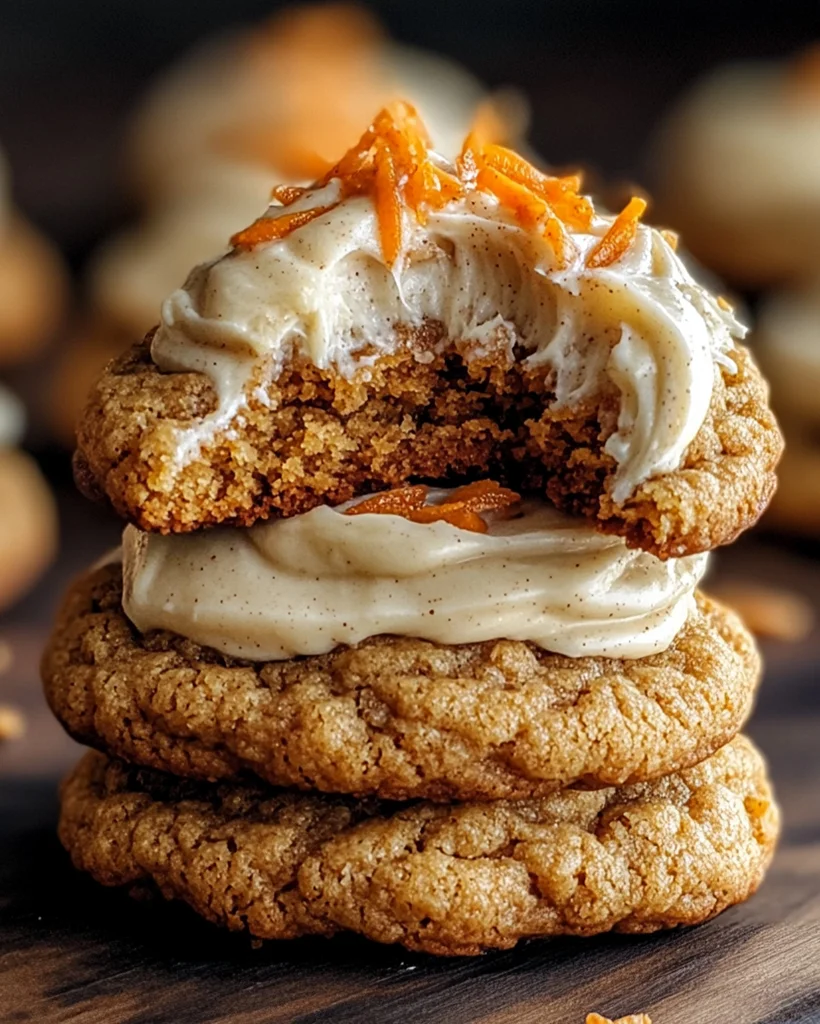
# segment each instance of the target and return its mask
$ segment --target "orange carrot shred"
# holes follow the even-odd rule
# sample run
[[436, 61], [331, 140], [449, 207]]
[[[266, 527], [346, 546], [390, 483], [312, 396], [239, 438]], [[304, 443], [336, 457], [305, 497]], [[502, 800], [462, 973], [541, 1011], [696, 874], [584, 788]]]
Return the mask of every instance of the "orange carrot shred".
[[353, 515], [375, 513], [404, 515], [423, 506], [429, 488], [423, 485], [414, 485], [377, 493], [345, 510], [345, 515]]
[[520, 495], [492, 480], [484, 480], [460, 487], [451, 493], [448, 501], [437, 504], [425, 504], [428, 488], [422, 485], [409, 486], [378, 493], [347, 509], [345, 514], [350, 515], [370, 513], [398, 515], [418, 524], [427, 524], [443, 521], [460, 528], [482, 533], [487, 531], [487, 525], [480, 514], [484, 512], [503, 510], [520, 502]]
[[421, 524], [429, 524], [437, 522], [445, 522], [455, 527], [473, 532], [486, 533], [489, 527], [479, 514], [469, 509], [462, 503], [447, 502], [441, 505], [427, 505], [420, 509], [411, 511], [406, 517], [410, 521]]
[[261, 217], [248, 227], [231, 237], [231, 244], [236, 248], [245, 249], [260, 244], [279, 240], [294, 230], [298, 229], [317, 217], [329, 211], [334, 206], [325, 206], [308, 210], [298, 211], [275, 218]]
[[[594, 212], [591, 201], [580, 193], [581, 181], [579, 175], [553, 176], [541, 172], [516, 152], [491, 140], [499, 134], [491, 118], [480, 116], [465, 140], [453, 170], [442, 167], [430, 148], [429, 136], [414, 107], [399, 100], [380, 111], [353, 147], [308, 189], [282, 185], [273, 190], [273, 200], [286, 206], [335, 180], [342, 199], [363, 195], [372, 197], [384, 262], [393, 267], [401, 257], [404, 243], [404, 210], [412, 212], [420, 224], [426, 224], [431, 213], [477, 190], [489, 194], [526, 230], [539, 233], [552, 247], [556, 268], [565, 269], [579, 255], [569, 230], [588, 231]], [[606, 267], [624, 253], [635, 237], [638, 222], [646, 204], [636, 197], [621, 213], [587, 256], [587, 267]], [[274, 219], [262, 218], [233, 237], [233, 245], [245, 248], [284, 237], [335, 205], [293, 213]]]
[[451, 494], [449, 499], [450, 503], [461, 502], [472, 511], [478, 512], [502, 509], [518, 503], [522, 499], [519, 494], [507, 488], [503, 487], [493, 480], [482, 480], [458, 488]]
[[271, 190], [271, 199], [279, 203], [283, 206], [289, 205], [293, 202], [303, 197], [309, 191], [305, 188], [296, 186], [278, 185]]
[[639, 197], [633, 197], [624, 209], [619, 213], [606, 233], [587, 255], [586, 264], [587, 268], [599, 268], [608, 266], [622, 257], [629, 248], [637, 235], [638, 223], [647, 206], [646, 201]]
[[497, 145], [488, 145], [482, 155], [486, 164], [533, 193], [555, 209], [576, 228], [588, 228], [592, 215], [592, 206], [587, 198], [576, 194], [580, 184], [580, 177], [576, 175], [563, 178], [548, 176], [539, 171], [522, 157], [510, 149]]
[[495, 195], [501, 204], [510, 210], [518, 222], [528, 228], [535, 228], [547, 213], [547, 204], [530, 190], [494, 168], [487, 166], [479, 166], [476, 183], [478, 187]]
[[396, 262], [402, 247], [402, 209], [393, 150], [386, 143], [377, 146], [375, 156], [375, 190], [374, 199], [380, 234], [381, 247], [387, 265], [392, 267]]

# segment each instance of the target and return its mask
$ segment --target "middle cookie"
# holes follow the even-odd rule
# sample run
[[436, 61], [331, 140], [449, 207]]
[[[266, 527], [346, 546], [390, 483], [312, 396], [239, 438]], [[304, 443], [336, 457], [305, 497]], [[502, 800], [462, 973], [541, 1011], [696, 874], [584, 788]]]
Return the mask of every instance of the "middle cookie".
[[[695, 591], [707, 561], [701, 555], [664, 562], [535, 501], [503, 509], [510, 492], [486, 482], [452, 492], [410, 488], [253, 527], [165, 537], [126, 528], [122, 563], [102, 565], [76, 584], [68, 596], [43, 664], [46, 690], [51, 707], [74, 737], [132, 762], [180, 775], [217, 780], [252, 772], [277, 785], [397, 799], [490, 799], [534, 797], [568, 785], [600, 787], [650, 780], [699, 762], [734, 737], [750, 711], [760, 667], [753, 641], [735, 616]], [[484, 516], [482, 532], [458, 527], [459, 516]]]

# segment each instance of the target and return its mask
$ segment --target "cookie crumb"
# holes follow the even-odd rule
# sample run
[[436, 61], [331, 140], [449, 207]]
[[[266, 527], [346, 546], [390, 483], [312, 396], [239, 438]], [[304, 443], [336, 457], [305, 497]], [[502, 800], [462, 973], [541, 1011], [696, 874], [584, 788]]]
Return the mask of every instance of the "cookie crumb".
[[798, 593], [761, 584], [740, 581], [712, 588], [712, 592], [721, 602], [726, 604], [738, 614], [749, 630], [757, 636], [789, 642], [794, 642], [804, 639], [813, 629], [816, 614], [808, 600]]
[[0, 708], [0, 740], [12, 740], [21, 737], [25, 732], [26, 725], [24, 716], [18, 709], [8, 706], [2, 705]]
[[588, 1014], [584, 1024], [652, 1024], [651, 1018], [646, 1014], [633, 1014], [614, 1020], [605, 1017], [597, 1013], [593, 1012]]

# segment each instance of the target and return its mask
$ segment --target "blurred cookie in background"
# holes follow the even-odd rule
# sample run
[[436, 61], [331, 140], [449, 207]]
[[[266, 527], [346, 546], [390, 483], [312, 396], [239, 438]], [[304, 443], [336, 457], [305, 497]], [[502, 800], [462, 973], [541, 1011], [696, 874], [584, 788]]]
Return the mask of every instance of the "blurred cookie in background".
[[[129, 227], [102, 244], [92, 257], [86, 275], [87, 302], [85, 310], [78, 317], [57, 360], [51, 389], [50, 416], [54, 435], [63, 446], [73, 447], [76, 422], [91, 388], [105, 365], [146, 333], [159, 319], [161, 305], [166, 296], [184, 281], [190, 268], [204, 260], [221, 255], [228, 247], [229, 239], [238, 226], [255, 217], [260, 209], [259, 188], [246, 191], [241, 177], [226, 179], [224, 191], [212, 198], [203, 194], [168, 198], [139, 224]], [[267, 174], [267, 193], [273, 183]]]
[[779, 417], [787, 443], [785, 453], [778, 470], [779, 486], [766, 520], [796, 532], [820, 535], [820, 272], [816, 280], [789, 291], [774, 294], [761, 304], [754, 342], [759, 359], [770, 381], [773, 405]]
[[67, 278], [61, 259], [56, 250], [44, 237], [14, 206], [11, 196], [11, 177], [7, 161], [0, 152], [0, 368], [18, 365], [33, 357], [54, 334], [65, 312], [67, 292]]
[[58, 534], [56, 509], [51, 493], [34, 460], [16, 446], [24, 430], [25, 420], [22, 405], [8, 390], [0, 386], [0, 611], [5, 610], [31, 586], [50, 563], [56, 551]]
[[383, 104], [400, 95], [417, 105], [440, 152], [453, 157], [471, 124], [481, 121], [483, 131], [501, 141], [520, 141], [529, 119], [523, 98], [509, 91], [490, 96], [473, 76], [448, 59], [389, 41], [369, 12], [353, 4], [331, 3], [286, 9], [258, 27], [205, 43], [157, 83], [137, 113], [126, 158], [132, 182], [148, 206], [142, 221], [105, 242], [92, 257], [87, 274], [87, 309], [57, 365], [50, 405], [54, 434], [65, 446], [73, 447], [75, 426], [87, 394], [105, 365], [158, 322], [162, 300], [184, 281], [191, 267], [227, 252], [231, 235], [266, 209], [274, 184], [306, 184], [329, 170], [332, 159], [350, 146]]
[[820, 43], [785, 62], [747, 62], [722, 67], [697, 83], [679, 102], [657, 134], [651, 154], [651, 171], [656, 199], [656, 216], [681, 233], [693, 255], [738, 287], [754, 289], [804, 278], [812, 269], [820, 270], [820, 175], [817, 170], [820, 155]]
[[273, 181], [312, 181], [329, 168], [334, 157], [354, 143], [362, 129], [384, 104], [401, 97], [416, 104], [437, 148], [446, 156], [454, 156], [485, 92], [478, 81], [452, 60], [391, 41], [367, 9], [348, 2], [288, 7], [255, 28], [211, 39], [185, 57], [153, 87], [135, 118], [128, 151], [128, 172], [138, 193], [149, 203], [179, 188], [219, 189], [219, 179], [237, 166], [264, 171], [259, 203], [264, 204]]

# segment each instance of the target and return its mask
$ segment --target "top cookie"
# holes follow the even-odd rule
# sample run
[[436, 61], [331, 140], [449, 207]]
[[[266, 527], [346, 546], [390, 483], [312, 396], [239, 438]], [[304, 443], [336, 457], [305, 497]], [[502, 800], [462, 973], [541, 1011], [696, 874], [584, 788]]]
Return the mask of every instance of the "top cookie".
[[601, 527], [665, 558], [702, 551], [731, 540], [757, 519], [771, 497], [781, 442], [761, 376], [738, 341], [745, 333], [727, 306], [696, 283], [674, 252], [674, 240], [640, 223], [644, 203], [636, 198], [617, 217], [598, 215], [574, 178], [548, 178], [510, 151], [470, 136], [454, 168], [433, 153], [411, 108], [403, 104], [381, 113], [353, 150], [311, 189], [282, 189], [266, 215], [235, 236], [230, 254], [196, 270], [164, 306], [162, 324], [142, 345], [109, 369], [93, 392], [80, 424], [76, 474], [84, 491], [106, 494], [120, 513], [146, 530], [180, 533], [217, 523], [248, 525], [271, 514], [288, 516], [416, 479], [440, 482], [491, 475], [597, 521]]

